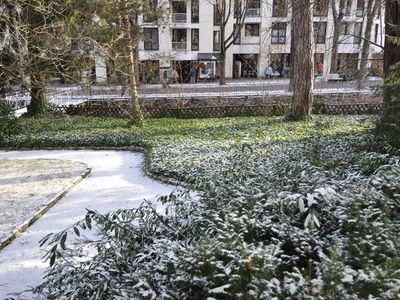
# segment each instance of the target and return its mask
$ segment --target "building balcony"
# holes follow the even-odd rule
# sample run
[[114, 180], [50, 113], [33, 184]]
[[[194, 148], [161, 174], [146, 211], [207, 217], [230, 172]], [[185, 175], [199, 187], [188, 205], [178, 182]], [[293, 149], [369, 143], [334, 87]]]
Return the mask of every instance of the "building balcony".
[[187, 13], [172, 13], [172, 22], [175, 23], [186, 23], [187, 21]]
[[249, 18], [256, 18], [261, 16], [261, 9], [259, 8], [248, 8], [246, 12], [246, 17]]
[[241, 37], [240, 45], [259, 45], [260, 43], [260, 37], [258, 36], [243, 36], [245, 37]]
[[172, 42], [172, 49], [175, 50], [187, 50], [187, 42], [185, 41], [183, 42]]

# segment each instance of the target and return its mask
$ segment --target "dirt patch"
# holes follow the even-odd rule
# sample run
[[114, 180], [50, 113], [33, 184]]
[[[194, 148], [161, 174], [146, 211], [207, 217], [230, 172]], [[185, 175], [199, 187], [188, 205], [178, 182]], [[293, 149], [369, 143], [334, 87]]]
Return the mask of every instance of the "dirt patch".
[[87, 170], [87, 166], [83, 163], [73, 161], [49, 159], [32, 159], [27, 160], [0, 160], [0, 241], [2, 241], [14, 233], [24, 223], [50, 202], [54, 197], [65, 189]]

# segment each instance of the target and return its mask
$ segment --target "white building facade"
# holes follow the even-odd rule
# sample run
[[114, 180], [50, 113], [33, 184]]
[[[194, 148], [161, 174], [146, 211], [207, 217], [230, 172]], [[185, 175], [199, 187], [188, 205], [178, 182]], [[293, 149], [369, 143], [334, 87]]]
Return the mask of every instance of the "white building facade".
[[[145, 16], [139, 16], [139, 23], [143, 29], [143, 39], [139, 45], [139, 59], [141, 63], [141, 81], [146, 82], [159, 82], [162, 77], [170, 78], [172, 70], [176, 69], [179, 75], [178, 82], [190, 82], [194, 73], [196, 81], [218, 78], [219, 68], [220, 28], [212, 0], [159, 0], [158, 4], [169, 12], [168, 17], [159, 24], [152, 18]], [[253, 0], [248, 7], [245, 20], [238, 37], [227, 51], [225, 69], [226, 78], [260, 78], [264, 77], [266, 67], [271, 64], [274, 76], [288, 77], [290, 57], [291, 10], [286, 0]], [[366, 20], [366, 0], [348, 0], [343, 12], [344, 16], [341, 24], [338, 51], [338, 71], [343, 73], [353, 71], [359, 68], [363, 39], [359, 37], [365, 32]], [[330, 72], [333, 29], [334, 28], [332, 10], [326, 1], [317, 1], [314, 8], [315, 61], [323, 71], [322, 75], [325, 79]], [[384, 22], [380, 8], [372, 26], [371, 41], [378, 45], [383, 45], [384, 37]], [[372, 72], [379, 72], [382, 47], [371, 45], [368, 66]], [[227, 37], [235, 29], [238, 1], [232, 1], [233, 8], [225, 29]]]

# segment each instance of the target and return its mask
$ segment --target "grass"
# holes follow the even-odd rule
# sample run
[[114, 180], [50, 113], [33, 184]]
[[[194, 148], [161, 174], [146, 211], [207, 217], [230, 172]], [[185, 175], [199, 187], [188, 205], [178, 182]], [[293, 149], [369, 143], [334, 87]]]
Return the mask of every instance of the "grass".
[[317, 116], [310, 121], [296, 122], [285, 122], [282, 117], [270, 118], [242, 118], [220, 119], [194, 119], [190, 120], [174, 119], [167, 119], [147, 120], [144, 128], [137, 128], [129, 126], [129, 121], [124, 119], [102, 118], [68, 117], [62, 118], [20, 119], [19, 124], [23, 129], [23, 133], [7, 138], [0, 142], [0, 148], [10, 148], [73, 147], [95, 146], [108, 147], [120, 147], [131, 146], [152, 147], [170, 141], [176, 142], [189, 140], [198, 141], [213, 141], [231, 144], [246, 142], [254, 143], [266, 141], [290, 141], [326, 135], [333, 135], [341, 133], [360, 132], [372, 129], [372, 117], [337, 117]]

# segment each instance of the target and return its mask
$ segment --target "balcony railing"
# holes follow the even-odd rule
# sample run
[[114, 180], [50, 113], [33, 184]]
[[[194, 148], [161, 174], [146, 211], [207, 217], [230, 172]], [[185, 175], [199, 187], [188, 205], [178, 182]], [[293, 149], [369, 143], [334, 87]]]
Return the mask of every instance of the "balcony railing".
[[261, 12], [260, 8], [248, 8], [246, 12], [246, 17], [259, 17], [261, 16]]
[[199, 14], [196, 14], [192, 13], [191, 20], [192, 23], [199, 23]]
[[186, 23], [187, 21], [187, 14], [185, 13], [172, 13], [172, 22], [175, 23]]
[[192, 42], [191, 46], [191, 50], [194, 51], [198, 51], [199, 49], [199, 44], [198, 43], [194, 43]]
[[159, 50], [159, 44], [158, 42], [150, 41], [144, 41], [144, 50]]
[[172, 49], [175, 50], [187, 50], [187, 43], [186, 41], [184, 42], [172, 42]]

